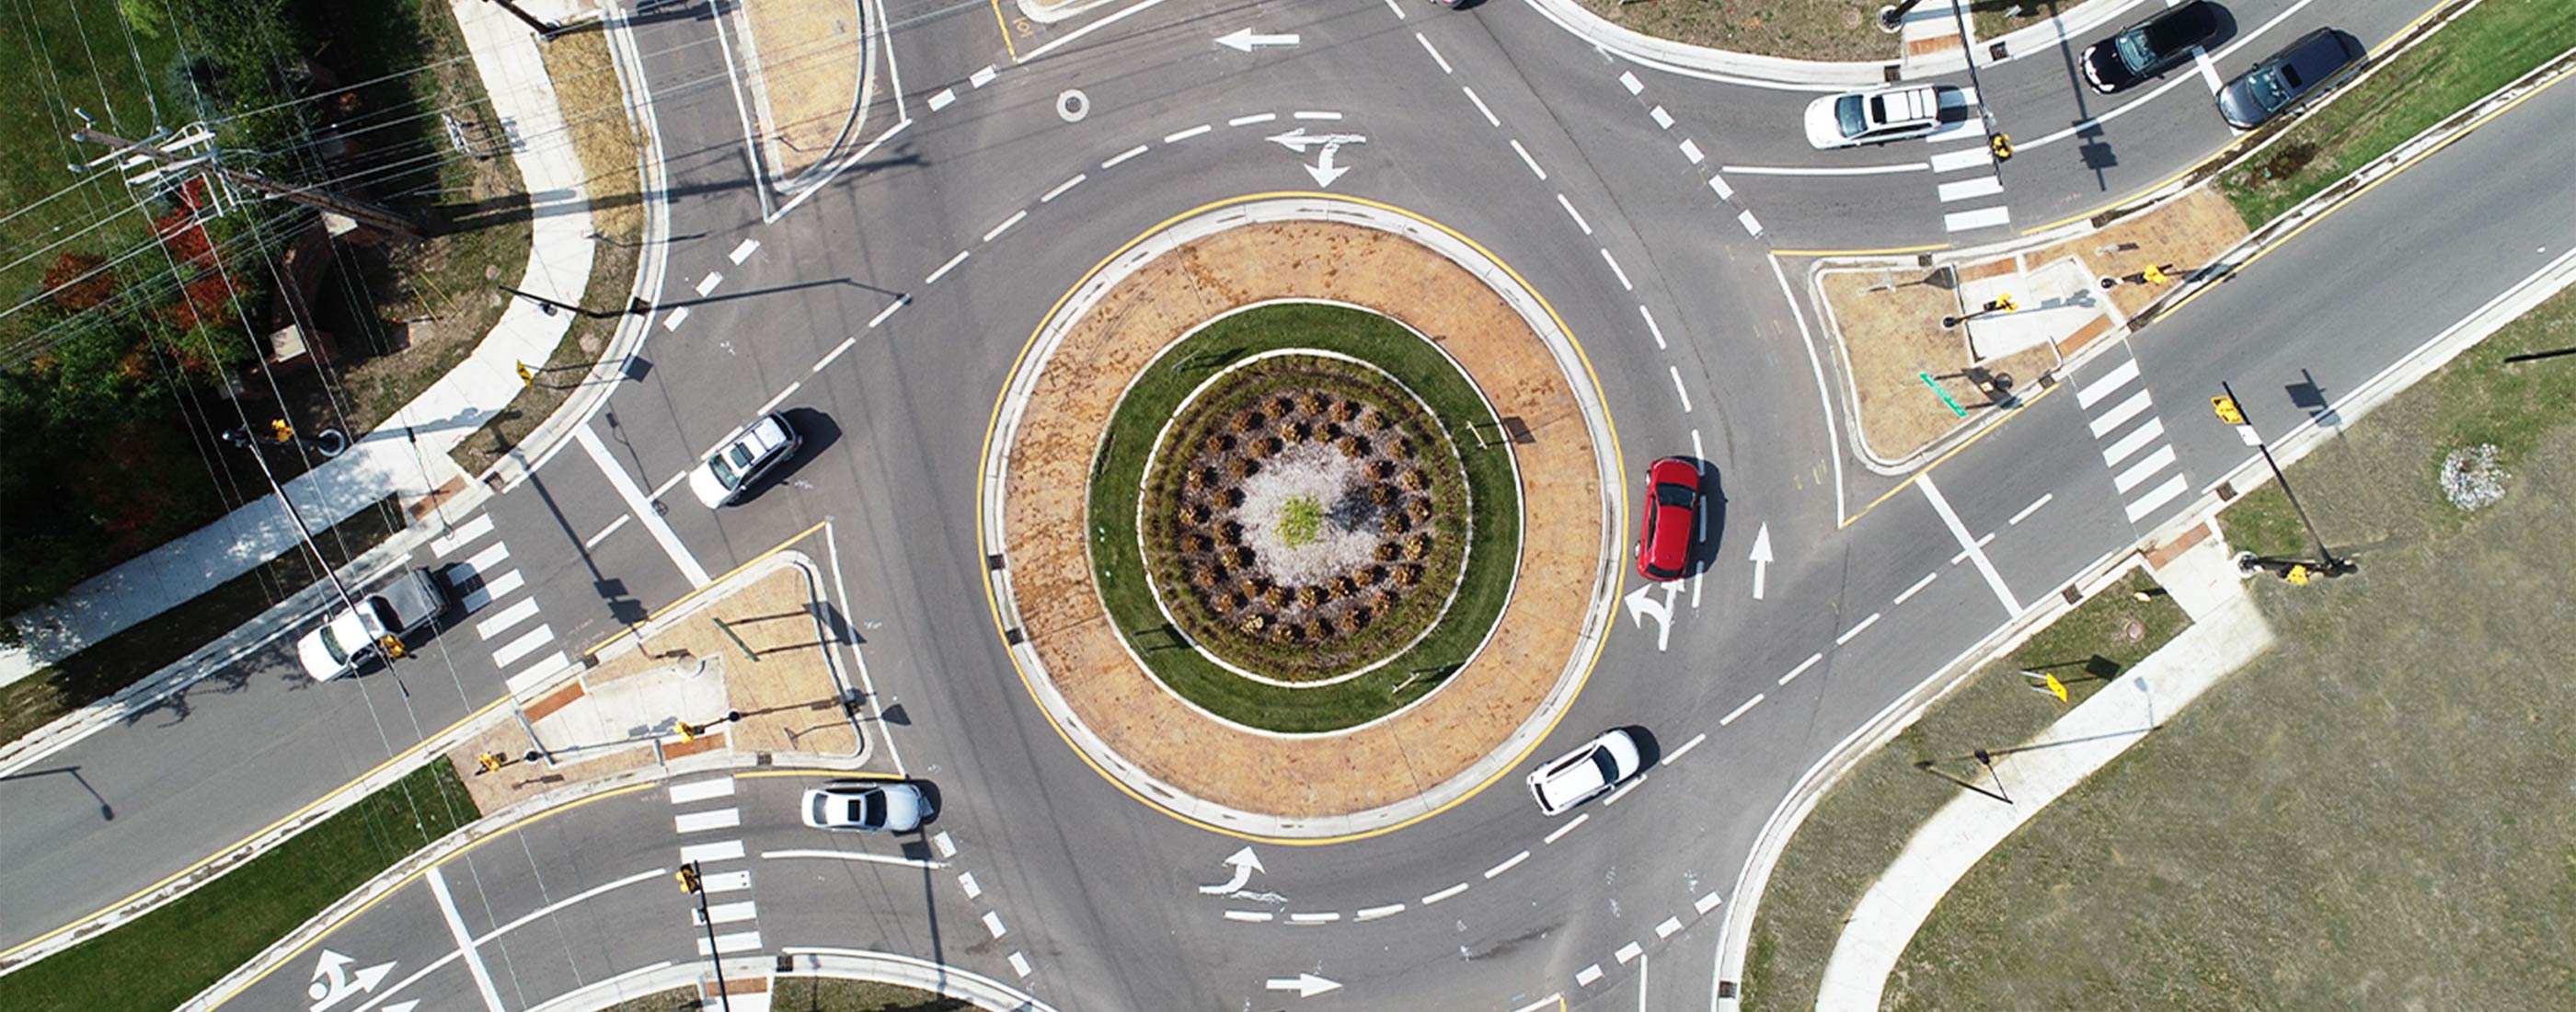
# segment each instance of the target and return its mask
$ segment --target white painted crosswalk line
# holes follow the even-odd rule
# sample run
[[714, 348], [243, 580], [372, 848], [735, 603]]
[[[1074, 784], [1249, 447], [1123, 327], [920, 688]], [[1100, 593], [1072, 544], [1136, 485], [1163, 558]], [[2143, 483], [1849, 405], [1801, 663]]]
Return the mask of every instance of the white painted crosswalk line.
[[682, 846], [680, 852], [681, 863], [686, 864], [700, 862], [742, 859], [746, 853], [743, 843], [738, 840]]
[[708, 811], [683, 813], [675, 816], [675, 831], [682, 834], [738, 827], [741, 822], [739, 808], [728, 808]]
[[1954, 232], [2009, 224], [2010, 216], [2008, 208], [2000, 205], [1971, 211], [1950, 213], [1944, 216], [1945, 231]]
[[2134, 522], [2160, 508], [2185, 492], [2188, 486], [2185, 478], [2181, 474], [2176, 474], [2159, 486], [2126, 506], [2127, 519]]
[[463, 561], [462, 565], [476, 574], [490, 573], [510, 556], [506, 544], [497, 541]]
[[2175, 462], [2176, 454], [2171, 445], [2165, 445], [2115, 477], [2115, 490], [2124, 495], [2138, 485]]
[[706, 893], [713, 894], [745, 890], [750, 888], [750, 873], [746, 871], [735, 871], [731, 872], [711, 873], [702, 875], [702, 888]]
[[2138, 364], [2134, 358], [2124, 360], [2115, 368], [2081, 387], [2078, 392], [2078, 406], [2088, 410], [2094, 405], [2140, 375]]
[[561, 651], [557, 651], [545, 658], [527, 666], [517, 673], [507, 677], [504, 682], [511, 694], [519, 695], [567, 668], [572, 664]]
[[2102, 453], [2106, 466], [2117, 467], [2121, 462], [2161, 437], [2164, 432], [2160, 419], [2151, 417], [2146, 424], [2124, 436]]
[[2147, 391], [2141, 391], [2090, 421], [2090, 433], [2097, 439], [2146, 411], [2151, 405], [2151, 399]]
[[518, 624], [536, 615], [539, 610], [538, 602], [532, 597], [521, 599], [507, 608], [477, 623], [476, 632], [481, 640], [488, 641]]
[[446, 535], [434, 539], [429, 543], [433, 554], [443, 558], [458, 548], [470, 543], [493, 529], [494, 523], [489, 513], [478, 515], [453, 529]]
[[697, 950], [700, 956], [725, 955], [746, 951], [756, 951], [762, 948], [759, 931], [750, 931], [717, 936], [711, 951], [708, 940], [702, 937], [696, 940]]
[[726, 778], [673, 785], [669, 790], [669, 800], [673, 805], [689, 804], [734, 795], [736, 790], [735, 780]]
[[693, 917], [693, 921], [701, 925], [721, 925], [751, 920], [756, 917], [755, 903], [751, 900], [730, 903], [711, 904], [707, 909], [703, 918]]
[[513, 569], [496, 577], [482, 578], [476, 588], [465, 595], [460, 603], [466, 614], [473, 614], [500, 597], [506, 596], [521, 587], [525, 581], [521, 570]]
[[495, 651], [493, 655], [495, 664], [501, 667], [508, 667], [551, 642], [555, 638], [549, 626], [542, 625]]
[[1929, 160], [1933, 173], [1944, 173], [1993, 164], [1990, 148], [1980, 146], [1941, 153], [1934, 156]]
[[1944, 203], [1989, 196], [2003, 192], [2003, 186], [2000, 179], [1991, 174], [1968, 179], [1940, 184], [1938, 188], [1938, 199]]

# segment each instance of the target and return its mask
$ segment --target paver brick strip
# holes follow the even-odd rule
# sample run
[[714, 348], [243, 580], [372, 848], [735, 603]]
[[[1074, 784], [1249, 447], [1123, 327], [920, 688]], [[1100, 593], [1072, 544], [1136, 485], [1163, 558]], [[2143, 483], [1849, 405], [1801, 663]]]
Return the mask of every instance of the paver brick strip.
[[[1459, 265], [1397, 236], [1335, 222], [1246, 225], [1192, 242], [1137, 269], [1068, 330], [1037, 381], [1010, 450], [1005, 529], [1015, 595], [1027, 633], [1057, 691], [1105, 745], [1163, 782], [1210, 803], [1285, 818], [1344, 815], [1407, 800], [1457, 775], [1497, 748], [1534, 712], [1565, 670], [1600, 569], [1602, 497], [1595, 459], [1572, 389], [1535, 333], [1499, 296]], [[1515, 591], [1487, 648], [1423, 703], [1374, 725], [1332, 735], [1286, 737], [1251, 732], [1208, 718], [1173, 695], [1131, 659], [1104, 613], [1091, 577], [1084, 517], [1088, 471], [1117, 396], [1158, 351], [1208, 319], [1235, 307], [1282, 299], [1329, 300], [1376, 308], [1435, 338], [1476, 382], [1501, 416], [1520, 418], [1535, 439], [1514, 447], [1522, 481], [1524, 547]]]

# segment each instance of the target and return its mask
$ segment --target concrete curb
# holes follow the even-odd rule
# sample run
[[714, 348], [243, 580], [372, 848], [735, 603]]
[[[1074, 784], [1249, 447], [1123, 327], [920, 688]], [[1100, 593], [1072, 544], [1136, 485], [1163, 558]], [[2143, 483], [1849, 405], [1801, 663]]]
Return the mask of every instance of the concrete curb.
[[[979, 539], [996, 563], [985, 574], [1011, 653], [1053, 723], [1104, 773], [1137, 797], [1210, 828], [1291, 843], [1374, 831], [1428, 814], [1477, 790], [1519, 761], [1566, 710], [1616, 616], [1622, 519], [1616, 492], [1624, 487], [1608, 415], [1581, 355], [1537, 298], [1504, 268], [1461, 238], [1407, 215], [1326, 197], [1300, 196], [1234, 205], [1171, 226], [1139, 241], [1083, 283], [1050, 320], [1010, 384], [982, 465], [985, 491], [979, 507]], [[1018, 637], [1022, 624], [1001, 550], [1007, 546], [1002, 512], [1008, 485], [1008, 455], [1016, 440], [1019, 412], [1062, 334], [1105, 294], [1140, 266], [1189, 241], [1245, 224], [1305, 220], [1340, 221], [1403, 236], [1429, 248], [1484, 280], [1538, 333], [1566, 377], [1584, 417], [1603, 490], [1602, 538], [1598, 546], [1597, 578], [1573, 653], [1550, 692], [1518, 728], [1482, 760], [1411, 799], [1348, 815], [1309, 819], [1289, 819], [1227, 807], [1184, 794], [1106, 747], [1056, 691], [1033, 645]]]
[[[1899, 58], [1865, 62], [1825, 62], [1756, 55], [1680, 43], [1643, 34], [1608, 21], [1573, 0], [1529, 0], [1530, 6], [1568, 32], [1601, 49], [1648, 68], [1701, 79], [1782, 90], [1826, 92], [1883, 86], [1889, 82], [1888, 71], [1899, 66]], [[2023, 55], [2055, 51], [2056, 44], [2114, 21], [2147, 0], [2089, 0], [2046, 22], [2021, 28], [1984, 44], [2004, 46], [2006, 57], [1979, 61], [1980, 68], [2016, 60]], [[1962, 72], [1968, 67], [1965, 50], [1908, 61], [1903, 77], [1917, 79]]]

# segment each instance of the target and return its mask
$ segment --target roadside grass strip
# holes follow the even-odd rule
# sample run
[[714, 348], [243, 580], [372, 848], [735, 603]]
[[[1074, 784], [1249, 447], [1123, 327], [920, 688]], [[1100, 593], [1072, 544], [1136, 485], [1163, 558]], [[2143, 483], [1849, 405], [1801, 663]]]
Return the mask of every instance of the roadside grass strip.
[[480, 815], [450, 763], [440, 758], [202, 886], [131, 921], [0, 978], [0, 1009], [22, 1012], [162, 1012], [177, 1007], [384, 870]]
[[[1855, 903], [1926, 818], [1961, 792], [1993, 789], [1974, 753], [2011, 748], [2028, 740], [2177, 634], [2189, 623], [2179, 607], [2161, 593], [2139, 602], [2134, 594], [2157, 587], [2150, 576], [2134, 571], [2041, 630], [2003, 660], [1986, 665], [1956, 686], [1888, 744], [1858, 761], [1817, 803], [1787, 844], [1761, 897], [1744, 970], [1742, 1009], [1753, 1012], [1814, 1009], [1824, 966]], [[2068, 688], [2070, 703], [2033, 689], [2024, 669], [2053, 674]], [[2141, 628], [2138, 640], [2125, 635], [2132, 620]]]
[[2425, 130], [2576, 47], [2576, 22], [2565, 0], [2485, 0], [2362, 81], [2339, 92], [2257, 156], [2221, 175], [2219, 186], [2250, 227], [2258, 227]]

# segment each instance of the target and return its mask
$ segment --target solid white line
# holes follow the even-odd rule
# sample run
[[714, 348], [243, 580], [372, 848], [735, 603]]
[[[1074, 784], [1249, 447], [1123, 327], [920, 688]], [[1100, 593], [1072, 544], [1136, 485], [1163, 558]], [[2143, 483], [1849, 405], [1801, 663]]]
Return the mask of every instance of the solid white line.
[[489, 972], [475, 947], [475, 941], [455, 907], [446, 879], [439, 867], [431, 866], [426, 877], [443, 918], [489, 1012], [504, 1012], [504, 1008]]
[[998, 75], [997, 67], [988, 65], [970, 75], [969, 80], [971, 86], [979, 89], [994, 80]]
[[1643, 83], [1631, 72], [1623, 71], [1618, 79], [1622, 86], [1633, 96], [1641, 93], [1643, 89]]
[[2150, 417], [2147, 423], [2123, 436], [2111, 446], [2102, 452], [2106, 466], [2116, 467], [2124, 460], [2161, 437], [2164, 431], [2160, 418]]
[[[1837, 439], [1833, 404], [1818, 350], [1801, 308], [1777, 256], [1769, 257], [1780, 290], [1792, 313], [1810, 360], [1811, 368], [1822, 406], [1828, 436], [1827, 445], [1835, 445]], [[1833, 467], [1837, 517], [1848, 516], [1841, 464], [1841, 455], [1837, 452], [1827, 455]]]
[[761, 407], [755, 414], [763, 416], [770, 414], [783, 402], [795, 393], [801, 386], [801, 380], [790, 384]]
[[1642, 945], [1632, 941], [1614, 952], [1614, 955], [1622, 965], [1633, 961], [1643, 955]]
[[2046, 493], [2012, 516], [2008, 522], [2009, 525], [2016, 525], [2047, 504], [2053, 499], [2053, 493]]
[[1719, 722], [1721, 726], [1730, 726], [1733, 722], [1766, 698], [1763, 694], [1757, 694], [1721, 718]]
[[1422, 46], [1440, 68], [1445, 75], [1454, 73], [1451, 66], [1422, 33], [1416, 31], [1415, 36]]
[[[553, 904], [548, 905], [501, 926], [477, 941], [477, 945], [500, 938], [529, 923], [604, 893], [649, 879], [663, 877], [667, 872], [656, 869], [630, 875], [622, 879], [595, 887]], [[463, 955], [464, 949], [449, 952], [375, 994], [368, 1005], [357, 1006], [356, 1012], [366, 1012], [375, 1005], [386, 1002], [417, 981]], [[600, 983], [621, 981], [643, 974], [652, 973], [671, 965], [667, 960], [620, 974]], [[407, 1008], [419, 1002], [394, 1006]]]
[[1574, 221], [1586, 236], [1592, 235], [1594, 230], [1575, 208], [1564, 194], [1560, 193], [1555, 195], [1561, 206]]
[[939, 279], [963, 262], [971, 255], [971, 251], [961, 250], [958, 253], [928, 275], [924, 280], [925, 285], [936, 283]]
[[1661, 759], [1658, 765], [1669, 766], [1706, 740], [1707, 736], [1704, 732], [1697, 735]]
[[736, 793], [736, 783], [730, 776], [718, 779], [673, 785], [669, 789], [669, 802], [675, 805], [690, 804], [722, 797], [730, 797]]
[[1917, 478], [1916, 484], [1930, 503], [2009, 613], [2018, 615], [2021, 609], [1991, 561], [1983, 552], [1981, 543], [1971, 537], [1955, 513], [1925, 472]]
[[700, 956], [727, 955], [744, 951], [755, 951], [762, 948], [759, 931], [750, 931], [717, 936], [711, 949], [707, 939], [703, 937], [696, 939], [696, 946]]
[[1470, 886], [1466, 882], [1462, 882], [1425, 896], [1421, 901], [1426, 905], [1431, 905], [1455, 896], [1468, 890]]
[[811, 858], [846, 860], [936, 870], [946, 867], [943, 862], [903, 857], [827, 849], [790, 849], [761, 852], [759, 856], [764, 860]]
[[2186, 490], [2187, 482], [2183, 475], [2177, 474], [2139, 499], [2129, 504], [2125, 510], [2127, 519], [2133, 522], [2161, 507]]
[[736, 265], [740, 265], [755, 251], [759, 248], [760, 244], [757, 240], [746, 238], [728, 254], [728, 259]]
[[991, 230], [984, 234], [982, 241], [989, 243], [1015, 225], [1026, 218], [1028, 214], [1024, 209], [1016, 212]]
[[2078, 403], [2080, 407], [2089, 411], [2094, 405], [2140, 375], [2139, 363], [2133, 358], [2124, 358], [2118, 366], [2082, 386], [2078, 391]]
[[1881, 617], [1882, 613], [1874, 612], [1861, 621], [1837, 636], [1836, 643], [1837, 647], [1845, 645], [1860, 633], [1876, 623]]
[[1333, 923], [1341, 920], [1341, 914], [1337, 912], [1310, 912], [1306, 913], [1292, 913], [1287, 916], [1290, 923], [1305, 925], [1312, 925]]
[[1223, 912], [1224, 919], [1241, 922], [1256, 923], [1269, 923], [1275, 915], [1266, 911], [1229, 910]]
[[953, 858], [959, 850], [948, 831], [942, 831], [934, 836], [931, 841], [941, 858]]
[[2151, 403], [2149, 392], [2143, 390], [2093, 419], [2090, 424], [2091, 435], [2097, 439], [2148, 409]]
[[1530, 855], [1529, 851], [1525, 850], [1487, 870], [1483, 874], [1483, 879], [1490, 880], [1500, 875], [1528, 859]]
[[1599, 252], [1625, 290], [1634, 291], [1633, 285], [1611, 253], [1605, 248], [1601, 248]]
[[681, 847], [679, 856], [682, 864], [739, 859], [745, 855], [744, 845], [738, 840], [689, 845]]
[[845, 339], [811, 368], [812, 374], [821, 372], [851, 347], [855, 344], [855, 335]]
[[1542, 181], [1547, 180], [1547, 175], [1518, 139], [1511, 139], [1510, 145], [1534, 174]]
[[694, 588], [705, 586], [709, 581], [708, 574], [645, 499], [621, 466], [616, 463], [604, 443], [588, 423], [575, 427], [574, 437], [607, 478], [613, 489], [631, 512], [672, 559]]
[[1078, 174], [1046, 192], [1041, 199], [1042, 204], [1049, 202], [1087, 179], [1087, 174]]
[[1547, 834], [1544, 838], [1544, 843], [1552, 845], [1588, 820], [1590, 813], [1584, 813]]
[[1101, 163], [1100, 168], [1105, 170], [1145, 153], [1148, 149], [1148, 145], [1140, 144]]
[[1167, 135], [1162, 139], [1165, 144], [1173, 143], [1209, 133], [1214, 129], [1213, 124], [1200, 124], [1200, 125]]
[[1406, 905], [1400, 902], [1381, 906], [1368, 908], [1355, 911], [1354, 921], [1369, 921], [1400, 913], [1406, 909]]
[[756, 915], [756, 906], [754, 901], [742, 901], [738, 902], [709, 905], [703, 918], [692, 918], [702, 925], [722, 925], [755, 919]]
[[1277, 119], [1277, 113], [1258, 113], [1234, 118], [1227, 121], [1228, 126], [1235, 127], [1271, 122]]
[[1678, 917], [1670, 917], [1656, 925], [1655, 931], [1659, 940], [1667, 939], [1673, 934], [1677, 933], [1681, 930], [1682, 925]]
[[1642, 785], [1647, 779], [1643, 776], [1639, 776], [1604, 798], [1601, 804], [1605, 807], [1613, 805], [1628, 794]]
[[1291, 114], [1293, 119], [1304, 121], [1339, 121], [1344, 118], [1344, 114], [1336, 111], [1296, 111]]
[[494, 665], [506, 668], [554, 640], [554, 636], [549, 626], [541, 625], [493, 653]]
[[1702, 164], [1705, 160], [1705, 155], [1693, 140], [1685, 138], [1679, 145], [1679, 151], [1694, 165]]
[[1682, 402], [1685, 413], [1690, 413], [1693, 409], [1689, 396], [1676, 366], [1668, 366], [1668, 370]]
[[737, 807], [716, 810], [682, 813], [675, 816], [675, 832], [682, 834], [737, 827], [741, 824], [740, 812]]
[[662, 322], [666, 330], [675, 332], [681, 324], [690, 314], [690, 308], [686, 306], [678, 306], [665, 316]]
[[981, 922], [989, 931], [993, 939], [1003, 938], [1007, 933], [1007, 929], [997, 912], [987, 911], [981, 917]]
[[1978, 146], [1943, 153], [1933, 156], [1927, 164], [1934, 173], [1944, 173], [1993, 164], [1992, 153], [1988, 147]]
[[455, 527], [447, 534], [431, 541], [430, 546], [434, 555], [443, 558], [458, 548], [475, 540], [493, 529], [495, 523], [489, 513], [480, 513], [468, 521]]
[[710, 272], [699, 281], [694, 287], [698, 295], [703, 296], [709, 295], [722, 281], [724, 276], [719, 272]]
[[476, 630], [479, 640], [488, 641], [515, 625], [536, 615], [539, 611], [538, 602], [532, 597], [517, 602], [505, 609], [477, 623]]
[[1944, 227], [1946, 232], [1955, 232], [1980, 228], [2007, 225], [2010, 219], [2008, 207], [1999, 205], [1992, 207], [1969, 211], [1946, 214], [1944, 218]]
[[956, 100], [956, 96], [953, 88], [944, 88], [929, 96], [927, 102], [929, 109], [934, 112], [941, 110]]
[[1462, 90], [1492, 127], [1500, 128], [1499, 120], [1478, 95], [1469, 87], [1462, 86]]
[[1789, 176], [1860, 176], [1904, 173], [1930, 170], [1931, 166], [1927, 161], [1910, 163], [1861, 166], [1833, 167], [1729, 165], [1721, 165], [1720, 170], [1728, 173], [1748, 175]]
[[1892, 602], [1892, 606], [1900, 606], [1912, 597], [1918, 594], [1932, 583], [1940, 575], [1937, 570], [1926, 574], [1907, 589], [1895, 597]]
[[1603, 969], [1597, 963], [1589, 966], [1577, 973], [1575, 978], [1578, 986], [1588, 986], [1604, 977]]
[[910, 302], [912, 297], [908, 293], [899, 297], [893, 302], [873, 316], [868, 322], [867, 327], [873, 329], [900, 310]]
[[1785, 686], [1818, 663], [1823, 659], [1823, 653], [1818, 651], [1777, 680], [1778, 685]]
[[1938, 184], [1937, 190], [1938, 200], [1944, 203], [1993, 195], [2003, 192], [2003, 185], [1999, 178], [1990, 174], [1963, 180]]
[[[714, 894], [745, 890], [750, 888], [750, 873], [746, 871], [732, 871], [719, 873], [709, 873], [702, 876], [701, 885], [703, 892]], [[645, 873], [649, 876], [658, 877], [660, 872]]]
[[983, 890], [971, 872], [962, 872], [957, 878], [961, 889], [969, 900], [979, 898], [982, 894]]
[[1650, 116], [1660, 129], [1670, 129], [1676, 121], [1662, 106], [1656, 105], [1650, 111]]
[[626, 514], [621, 514], [606, 527], [584, 540], [583, 545], [585, 550], [593, 548], [601, 541], [626, 524], [632, 517]]
[[1747, 232], [1749, 236], [1759, 236], [1762, 231], [1762, 227], [1756, 218], [1754, 212], [1748, 208], [1739, 213], [1737, 219]]
[[2176, 461], [2176, 454], [2172, 446], [2167, 444], [2115, 477], [2115, 490], [2123, 495], [2155, 474]]
[[1721, 899], [1715, 892], [1698, 897], [1694, 902], [1694, 908], [1697, 913], [1703, 915], [1721, 903]]
[[1164, 2], [1164, 0], [1142, 0], [1137, 3], [1100, 19], [1088, 23], [1064, 35], [1017, 58], [1016, 63], [1027, 63], [1063, 46], [1067, 45], [1092, 32], [1105, 27]]

